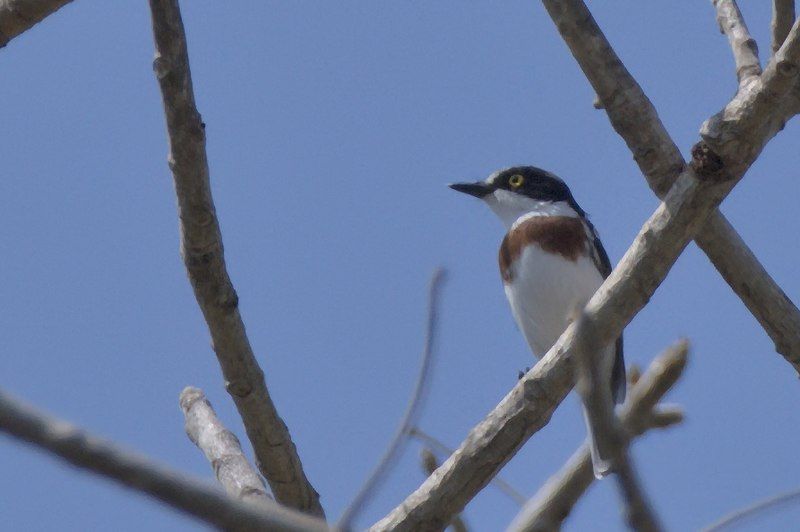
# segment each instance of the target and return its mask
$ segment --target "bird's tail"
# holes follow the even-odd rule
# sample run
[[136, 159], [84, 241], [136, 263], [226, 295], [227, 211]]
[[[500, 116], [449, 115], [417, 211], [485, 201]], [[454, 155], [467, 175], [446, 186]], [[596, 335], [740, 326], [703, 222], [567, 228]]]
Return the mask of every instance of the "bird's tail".
[[595, 437], [589, 417], [585, 406], [582, 404], [583, 413], [588, 435], [588, 442], [590, 449], [592, 463], [594, 474], [597, 479], [602, 479], [610, 473], [612, 468], [611, 452], [600, 445]]

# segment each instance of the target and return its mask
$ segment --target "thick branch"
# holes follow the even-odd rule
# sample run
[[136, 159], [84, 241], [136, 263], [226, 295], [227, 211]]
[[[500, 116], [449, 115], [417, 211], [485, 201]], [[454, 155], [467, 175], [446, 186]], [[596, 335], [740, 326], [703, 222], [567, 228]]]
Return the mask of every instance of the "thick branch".
[[10, 41], [65, 5], [73, 0], [0, 0], [0, 48], [6, 46]]
[[[424, 473], [429, 476], [434, 473], [439, 466], [436, 457], [432, 451], [424, 447], [421, 453], [421, 459]], [[468, 528], [463, 518], [459, 515], [455, 515], [452, 519], [449, 526], [453, 532], [468, 532]]]
[[[592, 468], [591, 457], [587, 445], [583, 444], [573, 455], [561, 470], [549, 479], [541, 489], [529, 501], [514, 520], [509, 528], [509, 532], [525, 532], [558, 530], [577, 502], [595, 479]], [[654, 418], [660, 413], [654, 410], [656, 404], [677, 381], [681, 375], [686, 365], [688, 346], [687, 342], [683, 341], [671, 347], [661, 354], [652, 362], [647, 370], [629, 390], [626, 402], [621, 409], [620, 416], [622, 424], [630, 438], [641, 435], [650, 428], [669, 426], [681, 420], [671, 412], [668, 424]]]
[[[739, 132], [735, 143], [743, 149], [733, 152], [726, 147], [719, 156], [702, 143], [694, 148], [692, 163], [680, 175], [662, 203], [642, 228], [624, 257], [587, 305], [584, 318], [590, 321], [589, 328], [598, 333], [591, 343], [605, 345], [618, 337], [624, 327], [648, 301], [690, 239], [696, 234], [709, 214], [733, 188], [769, 139], [777, 133], [785, 112], [780, 97], [785, 94], [785, 79], [769, 73], [777, 68], [771, 63], [760, 80], [747, 91], [739, 91], [737, 98], [745, 92], [747, 104], [741, 105], [739, 120], [724, 121], [720, 126], [722, 135], [733, 129]], [[462, 510], [464, 506], [513, 455], [530, 436], [546, 424], [556, 407], [568, 393], [574, 382], [570, 361], [576, 342], [574, 323], [543, 358], [480, 424], [475, 427], [456, 453], [398, 507], [373, 526], [373, 530], [434, 530], [443, 527], [452, 515]], [[776, 58], [786, 51], [786, 62], [794, 56], [794, 42], [799, 37], [795, 27]], [[773, 99], [774, 106], [764, 105], [765, 99]]]
[[180, 395], [180, 405], [185, 417], [185, 430], [191, 441], [200, 449], [211, 464], [217, 479], [229, 495], [239, 499], [255, 502], [262, 502], [272, 499], [265, 490], [263, 482], [244, 455], [239, 441], [236, 436], [222, 425], [202, 390], [187, 386]]
[[590, 341], [599, 336], [590, 328], [584, 331], [580, 329], [591, 327], [590, 320], [580, 319], [576, 329], [577, 338], [585, 340], [576, 344], [575, 355], [577, 363], [578, 382], [577, 389], [582, 397], [595, 440], [599, 448], [607, 452], [626, 507], [626, 520], [633, 531], [656, 532], [662, 529], [657, 517], [640, 482], [628, 450], [628, 440], [625, 436], [614, 412], [613, 401], [608, 383], [608, 376], [604, 370], [604, 363], [599, 355], [604, 351], [604, 345]]
[[794, 0], [773, 0], [773, 6], [771, 27], [772, 39], [771, 49], [773, 54], [777, 52], [785, 40], [790, 31], [795, 19], [795, 4]]
[[244, 531], [266, 530], [305, 531], [321, 531], [329, 529], [322, 521], [278, 505], [268, 500], [256, 505], [231, 498], [217, 488], [173, 470], [156, 464], [145, 458], [123, 450], [111, 443], [88, 434], [67, 422], [50, 417], [0, 392], [0, 430], [20, 440], [32, 444], [61, 458], [75, 466], [109, 478], [127, 487], [148, 495], [211, 525], [225, 530]]
[[[652, 189], [662, 198], [685, 165], [680, 152], [666, 131], [652, 104], [617, 56], [584, 4], [581, 0], [542, 0], [565, 41], [602, 102], [614, 129], [625, 141]], [[719, 211], [714, 211], [708, 218], [706, 224], [696, 237], [696, 242], [773, 340], [776, 349], [800, 374], [800, 312], [769, 275], [733, 228]]]
[[205, 147], [205, 126], [195, 106], [185, 35], [177, 0], [150, 0], [156, 48], [154, 67], [160, 86], [164, 103], [170, 147], [169, 164], [173, 173], [179, 208], [182, 254], [196, 298], [210, 330], [214, 348], [224, 376], [226, 388], [236, 404], [253, 447], [259, 469], [267, 480], [277, 501], [318, 516], [323, 514], [318, 495], [306, 477], [294, 444], [268, 393], [263, 373], [255, 358], [238, 309], [238, 298], [227, 272], [224, 259], [222, 239], [210, 189], [208, 164]]
[[740, 84], [744, 83], [747, 79], [761, 74], [761, 68], [758, 56], [758, 49], [756, 41], [750, 35], [746, 24], [735, 0], [711, 0], [717, 12], [717, 19], [721, 32], [727, 36], [732, 50], [736, 66], [737, 78]]

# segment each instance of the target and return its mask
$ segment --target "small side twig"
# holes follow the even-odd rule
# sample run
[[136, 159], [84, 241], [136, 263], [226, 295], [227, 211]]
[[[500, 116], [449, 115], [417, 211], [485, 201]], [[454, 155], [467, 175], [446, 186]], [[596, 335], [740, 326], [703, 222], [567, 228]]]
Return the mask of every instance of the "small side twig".
[[[682, 374], [687, 362], [688, 342], [681, 341], [667, 349], [655, 358], [644, 374], [640, 375], [629, 390], [626, 401], [620, 410], [620, 418], [628, 438], [636, 437], [653, 428], [664, 428], [680, 422], [683, 417], [681, 411], [673, 407], [656, 409], [655, 405], [678, 380]], [[558, 530], [577, 502], [595, 480], [588, 446], [584, 442], [561, 469], [547, 481], [541, 489], [528, 501], [509, 527], [508, 532], [534, 532]]]
[[257, 505], [232, 498], [216, 487], [155, 463], [146, 458], [122, 449], [117, 445], [89, 434], [74, 425], [47, 415], [14, 399], [0, 391], [0, 430], [17, 439], [34, 445], [81, 469], [95, 473], [115, 481], [124, 486], [159, 500], [170, 506], [220, 529], [236, 531], [275, 530], [305, 532], [330, 530], [323, 521], [279, 505], [269, 500]]
[[319, 496], [307, 477], [293, 441], [269, 394], [263, 372], [253, 352], [238, 305], [238, 297], [227, 271], [221, 232], [212, 197], [206, 148], [205, 127], [195, 103], [185, 31], [182, 21], [178, 0], [149, 0], [156, 53], [153, 66], [161, 91], [169, 141], [169, 165], [173, 175], [178, 204], [181, 238], [181, 253], [198, 304], [206, 321], [212, 340], [212, 344], [224, 377], [226, 389], [235, 403], [254, 451], [257, 466], [269, 484], [277, 501], [314, 515], [324, 516]]
[[598, 335], [593, 331], [583, 331], [592, 328], [592, 322], [582, 313], [577, 325], [578, 336], [581, 340], [576, 348], [577, 389], [582, 397], [594, 437], [599, 448], [610, 454], [604, 458], [611, 459], [611, 471], [614, 473], [626, 506], [626, 518], [631, 529], [639, 531], [656, 532], [662, 528], [656, 515], [640, 482], [628, 450], [628, 440], [624, 435], [615, 413], [609, 383], [610, 372], [604, 371], [603, 353], [607, 348], [594, 340]]
[[203, 453], [211, 464], [217, 479], [229, 495], [239, 499], [257, 502], [262, 502], [272, 498], [267, 493], [262, 480], [245, 457], [238, 438], [221, 423], [202, 390], [192, 387], [187, 387], [181, 392], [179, 402], [185, 418], [185, 429], [188, 437]]
[[[421, 460], [424, 472], [428, 475], [432, 475], [439, 466], [436, 457], [432, 451], [427, 448], [423, 448], [421, 452]], [[468, 528], [463, 518], [459, 513], [451, 519], [450, 526], [454, 532], [468, 532]]]
[[702, 532], [717, 532], [729, 528], [754, 515], [762, 512], [793, 501], [800, 501], [800, 489], [797, 489], [779, 494], [762, 500], [728, 514], [709, 526], [702, 529]]
[[727, 36], [732, 50], [736, 66], [737, 78], [740, 85], [749, 78], [760, 75], [762, 71], [758, 55], [758, 49], [756, 41], [751, 36], [741, 13], [735, 0], [711, 0], [717, 12], [717, 19], [721, 32]]
[[426, 328], [420, 367], [417, 379], [406, 410], [390, 443], [381, 459], [343, 514], [337, 523], [337, 527], [343, 530], [349, 530], [358, 513], [365, 505], [370, 496], [375, 492], [377, 487], [399, 454], [408, 438], [409, 431], [414, 425], [421, 409], [422, 402], [426, 394], [433, 355], [435, 351], [441, 290], [446, 276], [445, 269], [438, 268], [433, 272], [429, 285]]
[[794, 0], [773, 0], [772, 18], [771, 27], [772, 39], [771, 46], [773, 55], [778, 51], [788, 35], [795, 20], [795, 4]]

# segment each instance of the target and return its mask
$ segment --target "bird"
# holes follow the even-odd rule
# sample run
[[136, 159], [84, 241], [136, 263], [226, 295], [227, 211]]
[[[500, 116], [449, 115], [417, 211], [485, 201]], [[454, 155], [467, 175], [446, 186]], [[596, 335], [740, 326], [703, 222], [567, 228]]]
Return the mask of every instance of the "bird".
[[[449, 185], [452, 189], [481, 199], [500, 218], [507, 230], [499, 250], [499, 268], [505, 292], [514, 318], [534, 355], [538, 358], [544, 356], [584, 307], [612, 270], [608, 256], [586, 212], [578, 205], [566, 183], [554, 174], [534, 166], [515, 166], [494, 172], [485, 180], [472, 183], [455, 183]], [[624, 401], [626, 390], [625, 368], [622, 335], [616, 341], [596, 355], [602, 357], [600, 365], [610, 388], [609, 396], [617, 405]], [[600, 448], [592, 433], [585, 406], [584, 410], [594, 473], [598, 479], [610, 473], [612, 465], [610, 451]]]

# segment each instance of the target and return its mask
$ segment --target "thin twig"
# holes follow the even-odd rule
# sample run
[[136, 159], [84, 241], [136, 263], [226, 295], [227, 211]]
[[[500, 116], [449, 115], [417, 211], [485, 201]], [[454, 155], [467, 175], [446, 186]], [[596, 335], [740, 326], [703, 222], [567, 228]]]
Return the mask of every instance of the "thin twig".
[[[611, 342], [621, 334], [623, 328], [648, 301], [690, 239], [694, 238], [710, 213], [735, 186], [766, 144], [781, 128], [786, 119], [785, 96], [795, 81], [797, 72], [787, 68], [777, 71], [775, 64], [789, 65], [800, 56], [800, 32], [795, 25], [783, 46], [760, 80], [737, 93], [739, 118], [720, 113], [729, 119], [715, 122], [717, 135], [735, 138], [735, 146], [703, 143], [694, 146], [692, 163], [682, 172], [659, 207], [645, 224], [619, 264], [587, 304], [585, 317], [596, 322], [591, 327], [598, 335], [594, 342], [601, 345]], [[573, 323], [534, 368], [527, 373], [493, 411], [475, 427], [456, 453], [443, 463], [436, 475], [430, 477], [389, 514], [373, 526], [372, 530], [415, 530], [444, 526], [452, 515], [461, 511], [464, 506], [513, 455], [528, 438], [547, 423], [551, 414], [575, 383], [570, 361], [576, 340]]]
[[598, 335], [595, 331], [591, 330], [593, 323], [584, 315], [578, 320], [576, 333], [582, 341], [578, 341], [575, 355], [578, 378], [576, 388], [582, 397], [589, 424], [592, 428], [592, 436], [598, 448], [604, 453], [601, 457], [609, 459], [626, 508], [626, 519], [631, 529], [646, 532], [659, 532], [662, 528], [640, 481], [628, 451], [628, 440], [625, 436], [614, 412], [614, 405], [609, 384], [610, 371], [605, 371], [606, 362], [604, 358], [607, 347], [595, 341]]
[[740, 85], [749, 78], [761, 75], [761, 67], [758, 56], [758, 49], [756, 41], [751, 36], [741, 13], [735, 0], [711, 0], [716, 10], [717, 19], [721, 32], [727, 36], [732, 50], [736, 66], [737, 78]]
[[[582, 0], [542, 0], [556, 27], [602, 102], [614, 129], [625, 141], [652, 190], [662, 199], [683, 169], [685, 164], [681, 152], [670, 137], [652, 104], [616, 54]], [[696, 241], [726, 281], [736, 293], [770, 336], [778, 352], [800, 373], [800, 311], [771, 277], [746, 244], [718, 209], [708, 216], [706, 224], [696, 237]], [[800, 110], [800, 95], [795, 100], [795, 108]]]
[[80, 468], [103, 476], [141, 493], [148, 495], [208, 524], [226, 530], [244, 531], [267, 530], [280, 530], [304, 532], [329, 530], [323, 521], [300, 513], [267, 500], [257, 505], [232, 498], [216, 487], [155, 463], [148, 459], [123, 449], [112, 443], [94, 436], [62, 420], [48, 416], [0, 392], [0, 430], [19, 440], [32, 444]]
[[[423, 448], [421, 452], [421, 460], [423, 469], [428, 476], [433, 474], [439, 466], [435, 454], [429, 449]], [[452, 528], [453, 532], [467, 532], [468, 528], [463, 518], [460, 514], [456, 514], [452, 519], [449, 525]]]
[[277, 500], [286, 505], [316, 515], [324, 515], [318, 495], [307, 478], [293, 442], [268, 393], [263, 373], [254, 356], [238, 307], [238, 297], [228, 275], [224, 259], [222, 239], [210, 188], [208, 163], [205, 147], [205, 126], [195, 105], [185, 33], [177, 0], [150, 0], [156, 51], [154, 69], [159, 82], [163, 99], [170, 145], [169, 164], [173, 174], [178, 201], [183, 259], [198, 303], [208, 325], [214, 348], [224, 376], [226, 388], [235, 403], [253, 447], [258, 468], [267, 480]]
[[[682, 374], [687, 362], [688, 345], [687, 341], [680, 341], [657, 356], [646, 371], [628, 391], [626, 403], [620, 409], [620, 418], [628, 438], [633, 438], [652, 428], [665, 428], [681, 421], [683, 416], [675, 408], [658, 410], [656, 404], [677, 381]], [[561, 469], [547, 481], [544, 485], [526, 504], [509, 527], [508, 532], [525, 532], [558, 530], [577, 502], [595, 480], [588, 446], [584, 442]]]
[[400, 454], [408, 439], [409, 431], [415, 424], [427, 393], [427, 387], [431, 374], [431, 365], [435, 351], [438, 328], [439, 309], [441, 292], [446, 275], [445, 269], [437, 268], [433, 273], [429, 282], [427, 316], [422, 354], [418, 375], [408, 405], [391, 441], [379, 462], [345, 511], [336, 526], [343, 530], [349, 530], [358, 514], [363, 508], [371, 496], [375, 494], [379, 485], [384, 479], [387, 472]]
[[787, 503], [794, 501], [800, 501], [800, 489], [780, 494], [764, 499], [746, 507], [735, 511], [725, 516], [702, 530], [702, 532], [717, 532], [738, 524], [742, 521], [754, 515]]
[[10, 41], [65, 5], [73, 0], [0, 0], [0, 48], [6, 46]]
[[185, 418], [185, 430], [191, 441], [200, 449], [211, 464], [217, 479], [230, 496], [254, 502], [261, 502], [271, 499], [265, 489], [263, 481], [249, 463], [242, 450], [238, 438], [221, 423], [202, 390], [192, 387], [187, 387], [181, 392], [179, 402]]
[[[416, 427], [412, 427], [409, 432], [410, 436], [416, 438], [428, 446], [435, 452], [446, 458], [454, 453], [454, 449], [447, 446], [438, 439]], [[528, 499], [519, 491], [498, 475], [491, 479], [490, 484], [506, 495], [510, 499], [520, 507], [524, 505]]]
[[777, 52], [785, 40], [790, 31], [795, 18], [795, 4], [794, 0], [773, 0], [772, 19], [771, 25], [772, 41], [771, 48], [773, 54]]

